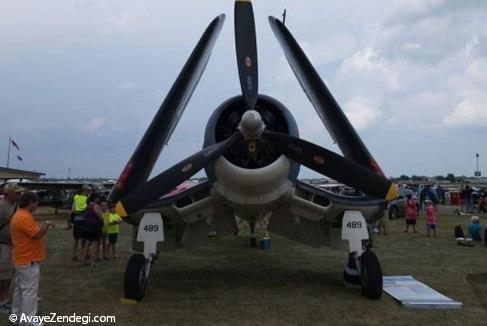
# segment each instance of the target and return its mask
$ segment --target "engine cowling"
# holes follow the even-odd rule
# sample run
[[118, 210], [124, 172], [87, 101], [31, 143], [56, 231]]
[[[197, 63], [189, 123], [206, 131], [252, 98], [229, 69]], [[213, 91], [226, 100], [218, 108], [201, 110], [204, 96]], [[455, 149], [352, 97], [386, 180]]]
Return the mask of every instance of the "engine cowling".
[[[279, 153], [264, 139], [253, 140], [243, 139], [238, 141], [213, 164], [208, 165], [205, 170], [208, 177], [214, 185], [214, 189], [231, 201], [243, 205], [260, 205], [268, 203], [278, 198], [290, 189], [296, 179], [299, 172], [299, 165]], [[242, 96], [236, 96], [222, 103], [214, 112], [210, 118], [206, 127], [204, 147], [217, 143], [227, 138], [236, 131], [244, 113], [248, 110]], [[295, 137], [299, 137], [297, 125], [291, 114], [285, 106], [274, 98], [264, 95], [259, 95], [255, 109], [260, 114], [267, 130], [284, 133]]]

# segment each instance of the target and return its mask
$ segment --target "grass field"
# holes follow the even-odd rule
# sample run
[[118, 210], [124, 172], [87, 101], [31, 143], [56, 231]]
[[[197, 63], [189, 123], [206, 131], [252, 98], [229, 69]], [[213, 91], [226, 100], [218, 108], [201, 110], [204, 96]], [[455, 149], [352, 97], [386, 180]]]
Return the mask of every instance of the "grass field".
[[48, 259], [41, 268], [39, 315], [55, 312], [61, 315], [84, 314], [117, 316], [117, 325], [208, 325], [224, 324], [245, 325], [299, 325], [334, 324], [439, 325], [487, 325], [487, 248], [478, 245], [472, 248], [456, 245], [451, 231], [456, 224], [466, 225], [468, 218], [441, 214], [438, 219], [438, 238], [427, 239], [423, 226], [424, 216], [420, 221], [419, 234], [403, 234], [404, 220], [388, 221], [389, 236], [376, 236], [375, 250], [381, 261], [384, 275], [411, 275], [444, 294], [464, 303], [464, 308], [454, 311], [409, 310], [403, 308], [385, 293], [379, 301], [364, 299], [359, 288], [344, 285], [341, 276], [347, 253], [339, 251], [309, 248], [276, 235], [272, 235], [272, 249], [268, 251], [248, 248], [247, 229], [238, 236], [219, 239], [211, 239], [207, 245], [196, 250], [182, 250], [162, 256], [153, 267], [145, 299], [136, 305], [123, 305], [118, 301], [122, 296], [122, 283], [125, 264], [132, 252], [130, 244], [131, 226], [123, 225], [121, 230], [120, 257], [114, 261], [102, 262], [91, 268], [70, 261], [71, 233], [64, 230], [63, 215], [40, 217], [59, 221], [59, 227], [46, 237]]

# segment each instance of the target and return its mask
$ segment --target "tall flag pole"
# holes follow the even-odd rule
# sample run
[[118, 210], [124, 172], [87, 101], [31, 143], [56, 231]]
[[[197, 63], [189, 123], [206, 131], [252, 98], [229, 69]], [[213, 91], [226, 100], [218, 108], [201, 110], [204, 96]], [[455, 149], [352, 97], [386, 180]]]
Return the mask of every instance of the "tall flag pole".
[[6, 167], [9, 168], [10, 153], [11, 143], [11, 137], [9, 137], [8, 146], [7, 162], [7, 163]]
[[8, 150], [7, 159], [7, 168], [9, 167], [10, 163], [10, 157], [11, 147], [14, 147], [17, 151], [16, 156], [19, 161], [23, 161], [22, 157], [21, 157], [19, 152], [20, 150], [20, 148], [16, 142], [10, 137], [9, 138]]

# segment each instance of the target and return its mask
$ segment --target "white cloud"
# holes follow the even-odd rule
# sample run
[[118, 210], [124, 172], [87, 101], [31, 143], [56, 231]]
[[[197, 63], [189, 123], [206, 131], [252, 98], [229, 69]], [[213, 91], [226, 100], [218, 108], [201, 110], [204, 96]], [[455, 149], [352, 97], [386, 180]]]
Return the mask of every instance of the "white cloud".
[[117, 85], [118, 89], [123, 90], [128, 90], [133, 89], [135, 88], [135, 84], [132, 82], [123, 82]]
[[458, 104], [455, 108], [450, 114], [443, 118], [442, 122], [447, 126], [458, 127], [468, 126], [487, 127], [487, 102], [480, 103], [470, 100], [466, 99]]
[[345, 104], [344, 109], [345, 113], [354, 127], [359, 130], [366, 129], [374, 123], [379, 119], [382, 113], [378, 108], [374, 106], [371, 100], [366, 98], [360, 97], [354, 97]]
[[350, 76], [354, 78], [358, 75], [364, 75], [371, 79], [376, 80], [380, 82], [384, 82], [384, 86], [391, 90], [397, 90], [399, 87], [399, 77], [396, 70], [391, 65], [386, 58], [382, 55], [380, 51], [371, 47], [366, 47], [356, 52], [352, 55], [344, 60], [338, 72], [339, 75], [345, 75], [344, 79]]
[[123, 26], [128, 25], [132, 25], [140, 21], [150, 13], [145, 9], [145, 7], [140, 4], [138, 6], [128, 11], [121, 12], [116, 14], [111, 14], [110, 17], [110, 21], [115, 24]]
[[[327, 35], [327, 37], [324, 41], [310, 43], [308, 42], [299, 42], [301, 47], [310, 61], [311, 61], [315, 69], [319, 70], [320, 66], [326, 65], [337, 61], [341, 61], [343, 57], [352, 54], [356, 46], [356, 40], [352, 35], [346, 34], [341, 35]], [[286, 82], [295, 77], [294, 76], [286, 58], [283, 54], [276, 63], [277, 66], [275, 78], [275, 82]]]
[[94, 117], [88, 122], [80, 127], [84, 130], [90, 132], [96, 132], [98, 131], [105, 126], [106, 126], [107, 118], [105, 117]]
[[474, 117], [483, 117], [485, 109], [485, 85], [487, 85], [487, 52], [485, 48], [487, 33], [485, 21], [486, 7], [457, 7], [443, 1], [395, 1], [392, 9], [384, 18], [377, 31], [372, 31], [361, 49], [344, 59], [337, 73], [336, 80], [339, 87], [347, 89], [345, 98], [360, 96], [372, 99], [382, 113], [387, 125], [419, 129], [437, 128], [450, 129], [459, 126], [480, 126], [485, 125]]

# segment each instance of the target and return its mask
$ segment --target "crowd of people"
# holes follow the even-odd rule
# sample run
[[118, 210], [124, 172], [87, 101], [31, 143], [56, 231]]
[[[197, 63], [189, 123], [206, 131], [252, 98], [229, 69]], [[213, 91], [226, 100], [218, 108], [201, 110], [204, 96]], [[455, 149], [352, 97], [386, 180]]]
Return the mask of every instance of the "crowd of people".
[[476, 192], [469, 184], [465, 184], [461, 189], [459, 194], [460, 204], [460, 208], [459, 213], [464, 212], [471, 214], [477, 213], [479, 214], [483, 213], [487, 213], [487, 191], [481, 192]]
[[[9, 313], [17, 316], [17, 321], [22, 316], [36, 316], [37, 312], [38, 291], [40, 276], [39, 264], [46, 259], [43, 236], [56, 225], [48, 221], [40, 223], [36, 222], [33, 215], [39, 205], [39, 198], [35, 192], [27, 191], [15, 183], [9, 183], [4, 186], [4, 195], [0, 200], [0, 313]], [[67, 229], [73, 229], [73, 260], [78, 260], [87, 265], [94, 266], [97, 260], [109, 260], [117, 257], [116, 247], [121, 219], [109, 205], [91, 192], [91, 188], [86, 184], [74, 198], [72, 208], [69, 216]], [[13, 282], [13, 295], [10, 301], [12, 278]], [[28, 325], [36, 325], [34, 322]]]
[[[448, 195], [440, 186], [425, 185], [412, 188], [407, 186], [401, 189], [406, 196], [404, 203], [405, 223], [405, 228], [404, 233], [409, 233], [411, 229], [413, 233], [418, 233], [417, 227], [418, 223], [419, 212], [424, 211], [424, 225], [427, 237], [436, 237], [437, 223], [437, 215], [438, 205], [446, 202]], [[460, 212], [464, 211], [471, 214], [487, 212], [487, 193], [476, 194], [473, 188], [468, 184], [461, 186], [460, 197]], [[484, 241], [487, 247], [487, 228], [482, 225], [478, 216], [472, 216], [470, 222], [467, 226], [467, 234], [460, 237], [456, 235], [456, 238], [463, 238], [473, 242], [478, 241]], [[386, 220], [382, 217], [374, 226], [375, 233], [387, 235]], [[456, 227], [461, 229], [461, 224]]]
[[[414, 197], [409, 193], [406, 198], [405, 205], [405, 227], [404, 233], [408, 233], [411, 228], [413, 233], [418, 233], [416, 227], [418, 223], [418, 216], [419, 206]], [[426, 198], [424, 202], [425, 222], [425, 226], [427, 237], [436, 237], [436, 231], [437, 227], [436, 220], [436, 212], [437, 210], [432, 200]], [[383, 216], [374, 228], [375, 233], [387, 235], [387, 231], [386, 222]]]
[[95, 194], [91, 193], [91, 187], [85, 184], [78, 194], [74, 195], [72, 208], [69, 214], [67, 229], [73, 229], [73, 236], [72, 261], [80, 261], [83, 265], [94, 266], [96, 261], [109, 260], [117, 257], [116, 250], [116, 244], [118, 240], [120, 216], [115, 213], [114, 206], [110, 205]]

